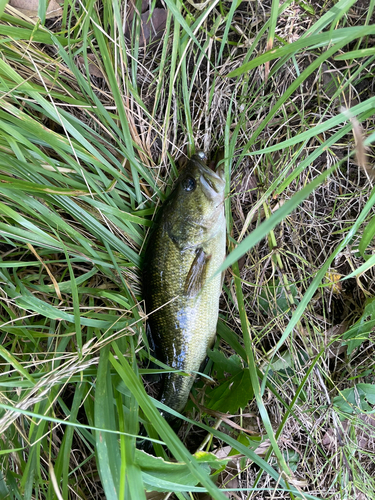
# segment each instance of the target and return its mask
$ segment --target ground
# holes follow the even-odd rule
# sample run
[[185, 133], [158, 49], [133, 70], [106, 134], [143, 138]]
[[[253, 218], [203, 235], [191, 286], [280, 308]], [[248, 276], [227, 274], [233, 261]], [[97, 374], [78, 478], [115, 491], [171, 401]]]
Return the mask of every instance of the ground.
[[[45, 2], [30, 1], [26, 12], [18, 1], [10, 1], [2, 17], [0, 176], [0, 497], [29, 499], [178, 498], [320, 498], [370, 500], [374, 493], [375, 390], [373, 237], [375, 233], [373, 181], [374, 103], [374, 1], [315, 2], [163, 2], [136, 4], [116, 1], [51, 3], [45, 20]], [[228, 232], [228, 246], [217, 338], [203, 376], [195, 384], [177, 438], [156, 410], [150, 396], [158, 396], [145, 333], [146, 315], [142, 294], [142, 258], [155, 212], [170, 191], [188, 156], [199, 149], [208, 153], [211, 165], [224, 165], [227, 181], [225, 206]], [[135, 449], [141, 422], [153, 436], [167, 444], [155, 448], [164, 461]]]

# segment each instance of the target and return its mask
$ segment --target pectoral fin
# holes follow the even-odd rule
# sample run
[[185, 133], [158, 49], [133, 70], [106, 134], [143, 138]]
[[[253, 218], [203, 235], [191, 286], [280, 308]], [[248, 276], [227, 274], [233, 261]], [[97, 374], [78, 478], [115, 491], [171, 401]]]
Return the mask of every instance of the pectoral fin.
[[207, 255], [202, 248], [196, 250], [196, 255], [188, 273], [185, 283], [185, 295], [189, 297], [193, 297], [197, 295], [201, 290], [204, 284], [206, 276], [207, 267], [208, 263], [211, 258], [211, 255]]

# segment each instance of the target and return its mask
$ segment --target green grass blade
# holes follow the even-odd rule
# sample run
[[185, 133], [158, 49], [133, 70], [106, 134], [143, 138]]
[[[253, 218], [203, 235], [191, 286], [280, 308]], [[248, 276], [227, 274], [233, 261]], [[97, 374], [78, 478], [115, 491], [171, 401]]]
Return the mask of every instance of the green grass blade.
[[232, 250], [218, 270], [218, 273], [223, 271], [237, 261], [252, 248], [283, 220], [288, 215], [322, 183], [338, 166], [334, 165], [311, 182], [299, 192], [297, 193], [272, 215], [252, 232], [233, 250]]

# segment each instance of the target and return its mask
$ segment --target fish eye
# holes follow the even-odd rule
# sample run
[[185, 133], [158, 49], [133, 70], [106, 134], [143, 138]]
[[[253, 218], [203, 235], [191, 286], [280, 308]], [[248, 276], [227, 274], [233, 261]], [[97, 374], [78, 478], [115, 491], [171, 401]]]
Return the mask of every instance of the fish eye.
[[196, 187], [196, 182], [194, 178], [189, 176], [182, 180], [182, 186], [185, 191], [190, 192], [194, 191]]

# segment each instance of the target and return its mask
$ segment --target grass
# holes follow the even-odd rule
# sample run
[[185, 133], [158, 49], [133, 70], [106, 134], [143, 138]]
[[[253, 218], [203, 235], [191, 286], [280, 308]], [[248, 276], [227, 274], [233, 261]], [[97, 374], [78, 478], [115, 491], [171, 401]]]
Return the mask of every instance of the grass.
[[[17, 499], [230, 498], [371, 499], [374, 491], [374, 420], [375, 390], [373, 250], [374, 225], [373, 158], [375, 99], [373, 95], [374, 63], [374, 1], [288, 2], [165, 2], [168, 14], [162, 39], [144, 50], [139, 43], [142, 26], [135, 15], [132, 40], [127, 40], [122, 31], [130, 3], [64, 1], [60, 17], [39, 21], [6, 7], [1, 18], [0, 113], [0, 498]], [[163, 405], [151, 397], [155, 389], [145, 376], [158, 370], [146, 368], [149, 356], [140, 278], [144, 246], [155, 211], [173, 186], [181, 161], [199, 148], [211, 153], [225, 166], [228, 249], [217, 339], [204, 375], [195, 384], [178, 436], [158, 412]], [[159, 459], [135, 448], [141, 423], [148, 429]], [[48, 3], [40, 1], [39, 14], [43, 18]], [[93, 60], [103, 77], [92, 75]]]

